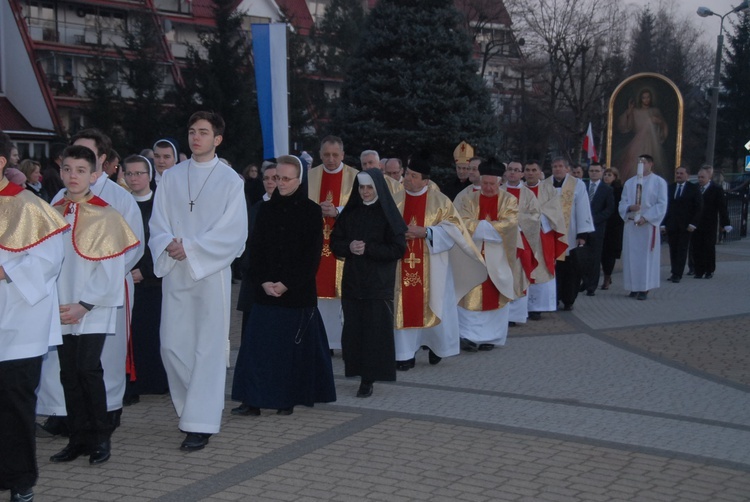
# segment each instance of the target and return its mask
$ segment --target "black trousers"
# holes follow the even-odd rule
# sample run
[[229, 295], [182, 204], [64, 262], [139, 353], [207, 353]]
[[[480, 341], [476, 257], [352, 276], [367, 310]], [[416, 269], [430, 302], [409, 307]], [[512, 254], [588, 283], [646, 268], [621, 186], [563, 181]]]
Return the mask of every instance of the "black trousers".
[[671, 274], [676, 277], [681, 278], [683, 274], [687, 260], [687, 256], [690, 243], [691, 233], [686, 231], [671, 231], [667, 233], [670, 254]]
[[[604, 236], [596, 237], [592, 234], [589, 234], [589, 237], [586, 242], [586, 246], [591, 249], [589, 255], [590, 261], [587, 265], [587, 271], [583, 278], [583, 285], [587, 291], [593, 291], [597, 289], [600, 276], [600, 263], [602, 260], [602, 255]], [[609, 274], [606, 275], [611, 275], [611, 269]]]
[[691, 239], [691, 247], [695, 275], [703, 275], [714, 272], [716, 268], [716, 253], [715, 246], [716, 240], [715, 233], [701, 232], [696, 231]]
[[0, 362], [0, 490], [24, 491], [34, 486], [37, 480], [38, 472], [36, 460], [35, 419], [36, 398], [35, 389], [39, 384], [41, 372], [42, 356]]
[[81, 335], [63, 335], [63, 343], [58, 349], [61, 370], [60, 377], [64, 392], [70, 430], [70, 443], [92, 447], [108, 439], [111, 435], [112, 425], [108, 419], [105, 387], [101, 362], [101, 356], [106, 334], [85, 334]]
[[566, 261], [556, 261], [556, 284], [558, 301], [562, 301], [564, 305], [569, 306], [573, 305], [577, 297], [581, 278], [576, 268], [573, 264], [570, 256], [566, 256]]

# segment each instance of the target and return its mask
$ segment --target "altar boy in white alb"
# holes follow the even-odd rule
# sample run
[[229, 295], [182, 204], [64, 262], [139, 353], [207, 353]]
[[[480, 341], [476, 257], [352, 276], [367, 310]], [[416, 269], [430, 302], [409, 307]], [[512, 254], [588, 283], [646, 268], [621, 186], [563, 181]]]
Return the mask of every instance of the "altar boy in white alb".
[[188, 123], [191, 158], [165, 172], [155, 194], [149, 244], [154, 260], [154, 274], [163, 278], [163, 293], [161, 327], [161, 352], [169, 383], [172, 400], [180, 420], [179, 429], [187, 434], [180, 447], [185, 452], [204, 448], [211, 434], [219, 432], [224, 400], [226, 369], [225, 347], [228, 335], [231, 297], [231, 263], [243, 250], [247, 235], [247, 213], [242, 180], [234, 170], [219, 160], [214, 151], [223, 140], [224, 120], [217, 113], [201, 111], [192, 115]]

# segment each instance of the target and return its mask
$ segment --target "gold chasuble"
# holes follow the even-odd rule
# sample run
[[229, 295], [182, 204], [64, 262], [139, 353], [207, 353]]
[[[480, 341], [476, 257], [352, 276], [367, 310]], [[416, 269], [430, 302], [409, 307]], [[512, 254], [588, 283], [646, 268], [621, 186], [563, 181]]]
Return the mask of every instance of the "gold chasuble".
[[[308, 171], [308, 197], [313, 201], [319, 204], [324, 201], [328, 201], [337, 207], [344, 206], [347, 202], [358, 171], [344, 164], [341, 170], [331, 173], [325, 170], [322, 164]], [[321, 298], [341, 298], [341, 281], [343, 270], [343, 260], [337, 260], [330, 248], [330, 236], [336, 219], [332, 217], [324, 217], [322, 222], [324, 239], [320, 262], [316, 276], [317, 296]]]
[[427, 239], [417, 239], [407, 240], [407, 248], [397, 267], [394, 304], [396, 308], [394, 323], [394, 329], [429, 328], [441, 323], [443, 291], [447, 282], [446, 277], [452, 266], [454, 273], [454, 288], [461, 296], [486, 278], [486, 272], [481, 255], [471, 240], [456, 209], [448, 198], [440, 192], [428, 188], [417, 196], [404, 191], [404, 198], [397, 203], [406, 223], [426, 227], [438, 227], [455, 243], [448, 252], [431, 255]]
[[[560, 203], [564, 220], [566, 233], [570, 227], [570, 222], [574, 202], [577, 179], [571, 176], [566, 176], [560, 189]], [[551, 177], [541, 182], [543, 184], [547, 184], [553, 187], [554, 177]], [[557, 257], [558, 261], [565, 261], [565, 252], [560, 256]], [[567, 250], [567, 242], [566, 244], [566, 252]]]
[[63, 217], [70, 213], [75, 213], [75, 220], [72, 232], [73, 247], [78, 255], [87, 260], [98, 261], [109, 259], [125, 253], [129, 250], [138, 246], [140, 242], [120, 213], [100, 198], [90, 193], [82, 202], [75, 202], [65, 198], [57, 202], [54, 207]]
[[0, 248], [10, 252], [21, 252], [37, 245], [56, 234], [60, 233], [67, 229], [70, 225], [42, 199], [24, 188], [9, 182], [4, 176], [0, 181]]
[[540, 236], [543, 258], [531, 275], [532, 284], [540, 284], [548, 282], [555, 277], [555, 262], [559, 259], [564, 260], [565, 254], [568, 248], [566, 223], [561, 206], [561, 200], [552, 184], [540, 182], [534, 186], [525, 185], [537, 198], [541, 212], [540, 231]]
[[516, 295], [519, 297], [524, 295], [527, 287], [531, 282], [531, 274], [543, 259], [540, 238], [540, 211], [537, 199], [522, 183], [515, 187], [506, 185], [502, 187], [506, 192], [515, 197], [518, 203], [518, 218], [519, 238], [517, 243], [518, 247], [516, 255], [518, 259], [514, 262], [513, 269]]
[[516, 294], [512, 266], [516, 259], [519, 233], [518, 226], [518, 206], [516, 198], [502, 190], [496, 196], [488, 197], [477, 191], [464, 197], [459, 209], [469, 232], [474, 236], [481, 221], [487, 221], [501, 237], [502, 243], [484, 241], [482, 247], [482, 252], [484, 256], [489, 276], [483, 283], [474, 288], [459, 301], [459, 306], [470, 311], [490, 311], [502, 308], [509, 302], [516, 298]]

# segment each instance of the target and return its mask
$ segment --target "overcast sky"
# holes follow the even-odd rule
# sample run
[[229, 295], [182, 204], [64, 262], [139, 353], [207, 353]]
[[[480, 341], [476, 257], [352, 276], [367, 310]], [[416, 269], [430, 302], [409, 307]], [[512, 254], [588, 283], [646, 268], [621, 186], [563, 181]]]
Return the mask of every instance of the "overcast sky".
[[[741, 3], [742, 0], [675, 0], [674, 5], [680, 16], [693, 16], [696, 26], [702, 30], [706, 41], [710, 43], [712, 47], [716, 47], [716, 37], [718, 36], [720, 27], [720, 19], [717, 15], [709, 18], [702, 18], [696, 14], [698, 7], [704, 6], [721, 15], [725, 14]], [[626, 0], [630, 3], [638, 5], [651, 5], [654, 11], [659, 4], [660, 0]], [[736, 17], [736, 14], [732, 14], [725, 19], [724, 26], [725, 31], [731, 28], [730, 19]]]

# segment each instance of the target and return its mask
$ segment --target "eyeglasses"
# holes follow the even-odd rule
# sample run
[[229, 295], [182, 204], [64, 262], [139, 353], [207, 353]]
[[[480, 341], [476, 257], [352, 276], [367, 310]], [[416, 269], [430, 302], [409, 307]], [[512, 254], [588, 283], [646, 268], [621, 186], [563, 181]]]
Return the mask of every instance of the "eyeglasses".
[[126, 172], [125, 175], [127, 177], [139, 177], [143, 175], [147, 175], [149, 173], [147, 172], [143, 172], [134, 171], [130, 172]]
[[278, 175], [273, 177], [273, 180], [277, 182], [282, 182], [287, 183], [294, 180], [295, 180], [299, 179], [295, 177], [278, 176]]

